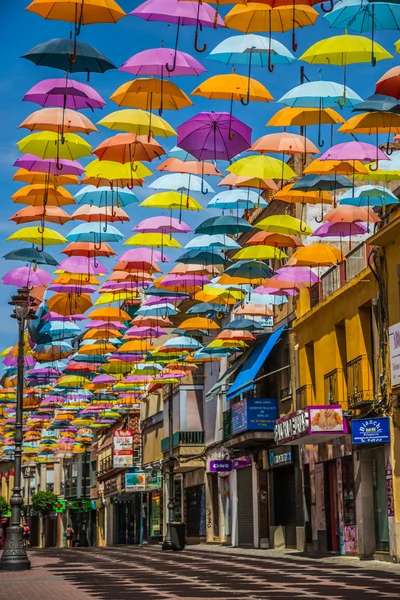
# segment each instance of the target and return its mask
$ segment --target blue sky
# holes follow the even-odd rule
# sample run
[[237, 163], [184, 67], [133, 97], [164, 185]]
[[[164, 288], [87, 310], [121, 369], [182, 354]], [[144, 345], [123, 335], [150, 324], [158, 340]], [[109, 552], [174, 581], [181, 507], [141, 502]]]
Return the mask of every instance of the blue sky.
[[[20, 184], [12, 181], [13, 163], [19, 156], [15, 143], [29, 132], [17, 128], [23, 119], [40, 106], [21, 101], [22, 97], [34, 84], [43, 79], [62, 76], [62, 72], [36, 66], [19, 57], [38, 43], [57, 37], [69, 37], [69, 24], [45, 20], [24, 10], [28, 4], [27, 0], [4, 1], [2, 8], [2, 76], [0, 80], [0, 109], [1, 127], [0, 150], [0, 172], [2, 196], [0, 207], [0, 257], [19, 243], [4, 242], [5, 238], [15, 230], [15, 223], [7, 221], [22, 205], [14, 205], [10, 197]], [[175, 39], [175, 26], [162, 23], [146, 22], [134, 17], [127, 17], [115, 25], [96, 25], [84, 27], [80, 39], [93, 45], [105, 54], [118, 67], [132, 55], [142, 50], [159, 46], [163, 39], [165, 47], [173, 47]], [[179, 48], [195, 56], [208, 71], [200, 77], [173, 78], [175, 82], [188, 94], [203, 80], [214, 74], [231, 72], [231, 68], [207, 59], [207, 55], [220, 41], [239, 32], [226, 29], [212, 30], [204, 29], [200, 36], [200, 44], [207, 42], [207, 51], [198, 55], [193, 48], [194, 28], [182, 28]], [[348, 67], [348, 85], [363, 98], [373, 93], [375, 81], [387, 70], [399, 63], [399, 57], [394, 54], [394, 43], [400, 36], [400, 32], [378, 32], [375, 39], [394, 55], [394, 59], [382, 61], [373, 69], [369, 63]], [[299, 68], [302, 63], [294, 62], [291, 66], [277, 65], [272, 75], [267, 69], [254, 68], [252, 76], [262, 82], [276, 99], [299, 83]], [[254, 103], [247, 107], [235, 103], [234, 114], [253, 128], [252, 140], [274, 130], [265, 128], [266, 121], [283, 105], [271, 103]], [[128, 74], [109, 70], [105, 75], [92, 75], [90, 83], [108, 102], [103, 110], [85, 114], [95, 123], [105, 114], [119, 108], [107, 99], [117, 87], [131, 78]], [[177, 111], [165, 111], [163, 116], [175, 127], [201, 110], [229, 111], [229, 103], [224, 101], [211, 101], [195, 97], [193, 107]], [[297, 31], [297, 58], [313, 43], [322, 38], [344, 33], [330, 28], [321, 16], [312, 28]], [[127, 236], [138, 221], [154, 215], [154, 211], [130, 206], [127, 210], [131, 217], [131, 223], [119, 227]], [[3, 318], [0, 340], [3, 347], [15, 342], [15, 320]], [[7, 303], [14, 289], [0, 284], [0, 314], [9, 314], [10, 308]], [[343, 75], [342, 68], [327, 65], [322, 70], [322, 78], [341, 83]], [[184, 220], [194, 226], [210, 215], [206, 213], [184, 215]], [[108, 130], [101, 128], [100, 133], [88, 136], [93, 147], [111, 134]], [[0, 276], [20, 264], [2, 260], [0, 267]], [[309, 79], [317, 79], [321, 66], [305, 66]], [[292, 38], [290, 34], [272, 34], [278, 40], [290, 48]], [[126, 13], [132, 10], [140, 3], [130, 0], [119, 0]], [[167, 150], [175, 144], [175, 137], [168, 140], [159, 140]], [[68, 224], [60, 229], [65, 235], [74, 225]], [[79, 81], [87, 81], [82, 73], [73, 76]], [[196, 196], [204, 206], [209, 198]], [[183, 236], [179, 238], [183, 246], [190, 238]], [[138, 193], [142, 199], [148, 192], [144, 189]], [[168, 252], [173, 260], [180, 253]], [[128, 248], [120, 246], [116, 248], [119, 253]], [[209, 181], [215, 187], [218, 182], [213, 178]], [[237, 71], [246, 74], [246, 66]], [[313, 133], [309, 130], [306, 134], [313, 139]], [[329, 135], [324, 135], [328, 145]]]

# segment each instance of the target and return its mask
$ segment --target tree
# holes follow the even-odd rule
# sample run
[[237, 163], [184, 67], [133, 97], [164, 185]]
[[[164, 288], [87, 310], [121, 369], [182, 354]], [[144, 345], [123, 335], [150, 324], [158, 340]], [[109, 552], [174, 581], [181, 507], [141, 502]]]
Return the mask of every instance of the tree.
[[33, 509], [39, 513], [43, 516], [43, 523], [42, 542], [45, 542], [41, 545], [45, 547], [46, 535], [46, 518], [53, 510], [54, 504], [58, 499], [57, 495], [51, 492], [47, 491], [40, 491], [34, 494], [33, 493], [31, 500]]
[[0, 519], [2, 518], [11, 511], [11, 507], [7, 500], [2, 496], [0, 496]]

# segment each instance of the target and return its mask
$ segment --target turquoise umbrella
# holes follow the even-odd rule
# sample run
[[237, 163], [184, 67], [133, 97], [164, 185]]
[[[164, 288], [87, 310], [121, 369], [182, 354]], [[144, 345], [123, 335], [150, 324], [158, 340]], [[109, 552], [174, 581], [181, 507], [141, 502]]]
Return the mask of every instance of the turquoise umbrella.
[[253, 225], [248, 223], [245, 219], [237, 217], [223, 215], [207, 219], [197, 226], [194, 233], [201, 234], [215, 235], [222, 234], [236, 234], [253, 230]]
[[205, 193], [214, 192], [214, 189], [205, 181], [203, 181], [201, 177], [191, 174], [178, 174], [173, 173], [159, 177], [149, 185], [149, 188], [159, 190], [187, 191], [196, 192], [201, 192]]
[[208, 202], [208, 208], [218, 208], [222, 210], [237, 210], [241, 209], [246, 210], [256, 207], [266, 207], [267, 203], [259, 194], [253, 191], [245, 189], [234, 189], [230, 190], [226, 190], [218, 193]]
[[220, 234], [218, 235], [204, 235], [196, 236], [185, 245], [185, 249], [189, 249], [202, 250], [206, 251], [210, 249], [218, 248], [222, 250], [240, 249], [240, 245], [236, 241], [229, 237], [225, 235]]
[[109, 206], [109, 207], [116, 206], [117, 204], [123, 207], [127, 206], [133, 203], [137, 203], [138, 199], [134, 193], [127, 189], [122, 189], [117, 187], [113, 188], [103, 186], [99, 187], [88, 185], [81, 189], [75, 196], [75, 198], [78, 204], [90, 204], [101, 208]]
[[119, 242], [125, 237], [118, 229], [108, 224], [105, 232], [104, 229], [100, 223], [84, 223], [74, 228], [66, 237], [70, 242], [91, 242], [97, 245], [99, 250], [101, 246], [101, 242]]
[[356, 206], [361, 207], [365, 206], [370, 207], [383, 207], [385, 206], [399, 203], [398, 197], [388, 189], [382, 186], [364, 185], [356, 187], [352, 190], [344, 192], [340, 199], [340, 204]]

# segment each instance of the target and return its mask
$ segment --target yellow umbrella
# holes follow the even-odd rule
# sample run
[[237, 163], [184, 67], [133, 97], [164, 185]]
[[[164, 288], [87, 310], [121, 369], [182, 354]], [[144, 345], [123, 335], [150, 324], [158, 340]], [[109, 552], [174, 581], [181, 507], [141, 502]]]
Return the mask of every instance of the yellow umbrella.
[[14, 203], [27, 204], [31, 206], [62, 206], [71, 205], [76, 203], [74, 197], [64, 188], [60, 186], [56, 187], [44, 184], [34, 184], [32, 185], [28, 185], [21, 188], [11, 196]]
[[311, 64], [320, 64], [324, 65], [328, 64], [342, 66], [344, 67], [344, 90], [343, 99], [338, 100], [339, 106], [344, 106], [346, 102], [346, 69], [347, 65], [372, 61], [373, 65], [380, 60], [392, 58], [392, 55], [387, 52], [384, 48], [372, 40], [363, 36], [353, 35], [346, 34], [334, 36], [321, 40], [312, 45], [299, 59]]
[[307, 224], [296, 218], [288, 215], [275, 215], [262, 220], [254, 225], [255, 227], [263, 230], [263, 231], [280, 233], [290, 235], [310, 235], [314, 232]]
[[333, 109], [329, 108], [324, 109], [314, 108], [285, 107], [281, 109], [271, 117], [266, 126], [285, 127], [293, 126], [306, 127], [312, 125], [330, 124], [331, 125], [345, 122], [344, 121], [343, 117]]
[[232, 258], [235, 260], [280, 260], [289, 257], [285, 253], [278, 248], [271, 246], [249, 246], [242, 249], [235, 254]]
[[64, 134], [64, 142], [61, 144], [61, 135], [54, 132], [44, 131], [42, 132], [36, 132], [27, 136], [18, 142], [17, 146], [20, 152], [25, 153], [32, 154], [41, 158], [49, 159], [54, 158], [74, 160], [86, 156], [91, 156], [92, 152], [92, 148], [88, 142], [76, 134], [72, 133], [68, 133]]
[[37, 227], [27, 227], [18, 230], [6, 239], [6, 241], [12, 241], [16, 240], [29, 242], [33, 244], [44, 246], [61, 244], [65, 244], [68, 240], [61, 234], [54, 230], [46, 228], [40, 229]]
[[[364, 181], [376, 181], [386, 182], [395, 181], [400, 179], [400, 169], [396, 170], [388, 170], [384, 168], [390, 165], [390, 161], [383, 160], [365, 165], [368, 174], [355, 174], [354, 177], [359, 180]], [[385, 165], [386, 162], [389, 165]]]
[[134, 291], [122, 291], [118, 290], [120, 291], [102, 293], [99, 298], [95, 301], [94, 305], [99, 306], [116, 302], [120, 303], [129, 300], [137, 300], [140, 296], [139, 292]]
[[203, 210], [203, 207], [196, 200], [189, 196], [183, 195], [182, 193], [174, 191], [167, 191], [154, 194], [146, 198], [139, 206], [172, 210], [174, 209], [181, 210]]
[[64, 21], [72, 23], [84, 25], [100, 23], [115, 23], [126, 14], [114, 0], [33, 0], [26, 10], [37, 14], [46, 19]]
[[337, 263], [345, 260], [345, 257], [338, 248], [329, 244], [318, 243], [305, 246], [295, 251], [290, 260], [290, 265], [303, 266], [308, 266], [312, 267], [317, 266], [331, 266]]
[[244, 348], [248, 346], [243, 340], [233, 339], [226, 340], [222, 339], [215, 339], [206, 346], [206, 348], [227, 348], [231, 347]]
[[139, 162], [130, 163], [132, 162], [124, 163], [125, 164], [109, 161], [99, 161], [99, 159], [95, 159], [86, 166], [86, 175], [89, 177], [101, 178], [109, 181], [123, 179], [129, 179], [131, 178], [136, 180], [152, 175], [152, 173], [146, 166]]
[[177, 135], [176, 131], [162, 118], [144, 110], [136, 109], [126, 109], [111, 113], [97, 123], [111, 130], [116, 130], [134, 133], [138, 135], [147, 135], [150, 137], [168, 137]]
[[193, 105], [190, 99], [174, 82], [150, 78], [139, 78], [133, 81], [127, 82], [118, 88], [110, 97], [117, 105], [152, 111], [158, 109], [160, 117], [163, 110], [178, 110]]
[[296, 176], [295, 172], [284, 162], [276, 158], [264, 155], [252, 156], [240, 159], [235, 162], [227, 168], [227, 171], [239, 176], [246, 176], [264, 179], [278, 179], [289, 180]]
[[128, 245], [145, 247], [162, 248], [166, 247], [177, 248], [182, 248], [181, 244], [171, 236], [169, 234], [159, 233], [139, 233], [134, 235], [124, 242], [124, 245]]
[[53, 280], [53, 284], [68, 285], [82, 285], [83, 283], [86, 285], [97, 285], [101, 283], [96, 277], [92, 275], [82, 274], [78, 274], [64, 273], [61, 274]]
[[105, 342], [99, 342], [94, 344], [81, 346], [78, 351], [78, 354], [82, 354], [90, 356], [107, 354], [115, 351], [116, 347], [112, 344]]
[[182, 329], [190, 331], [206, 330], [207, 331], [213, 330], [220, 329], [219, 325], [211, 319], [203, 317], [191, 317], [181, 322], [177, 327], [177, 329]]
[[125, 311], [118, 308], [109, 308], [105, 309], [104, 308], [100, 309], [95, 309], [86, 316], [91, 319], [100, 320], [124, 321], [131, 320], [130, 315]]
[[386, 133], [400, 133], [400, 115], [394, 113], [375, 111], [377, 112], [372, 112], [357, 114], [346, 121], [338, 130], [339, 132], [346, 133], [371, 134]]
[[360, 161], [356, 160], [343, 161], [333, 160], [320, 161], [318, 158], [309, 164], [303, 171], [304, 174], [326, 174], [349, 175], [353, 175], [354, 173], [367, 174], [368, 172], [365, 166]]
[[60, 378], [57, 382], [56, 386], [69, 387], [82, 387], [87, 384], [90, 384], [90, 380], [84, 377], [80, 376], [72, 375], [67, 375], [69, 376], [64, 376]]

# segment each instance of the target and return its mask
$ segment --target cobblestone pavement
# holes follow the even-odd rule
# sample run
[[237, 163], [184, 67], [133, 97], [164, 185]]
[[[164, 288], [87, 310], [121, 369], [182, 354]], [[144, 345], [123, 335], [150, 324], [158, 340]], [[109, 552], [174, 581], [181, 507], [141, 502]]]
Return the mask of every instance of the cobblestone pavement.
[[400, 569], [393, 565], [391, 570], [380, 570], [379, 566], [345, 560], [339, 563], [329, 559], [320, 560], [303, 558], [299, 560], [289, 555], [277, 556], [255, 556], [251, 554], [240, 554], [240, 550], [231, 553], [193, 547], [179, 553], [162, 552], [160, 547], [127, 547], [31, 551], [32, 571], [16, 574], [0, 572], [0, 600], [185, 600], [253, 600], [299, 598], [322, 600], [346, 600], [398, 598], [400, 590]]

